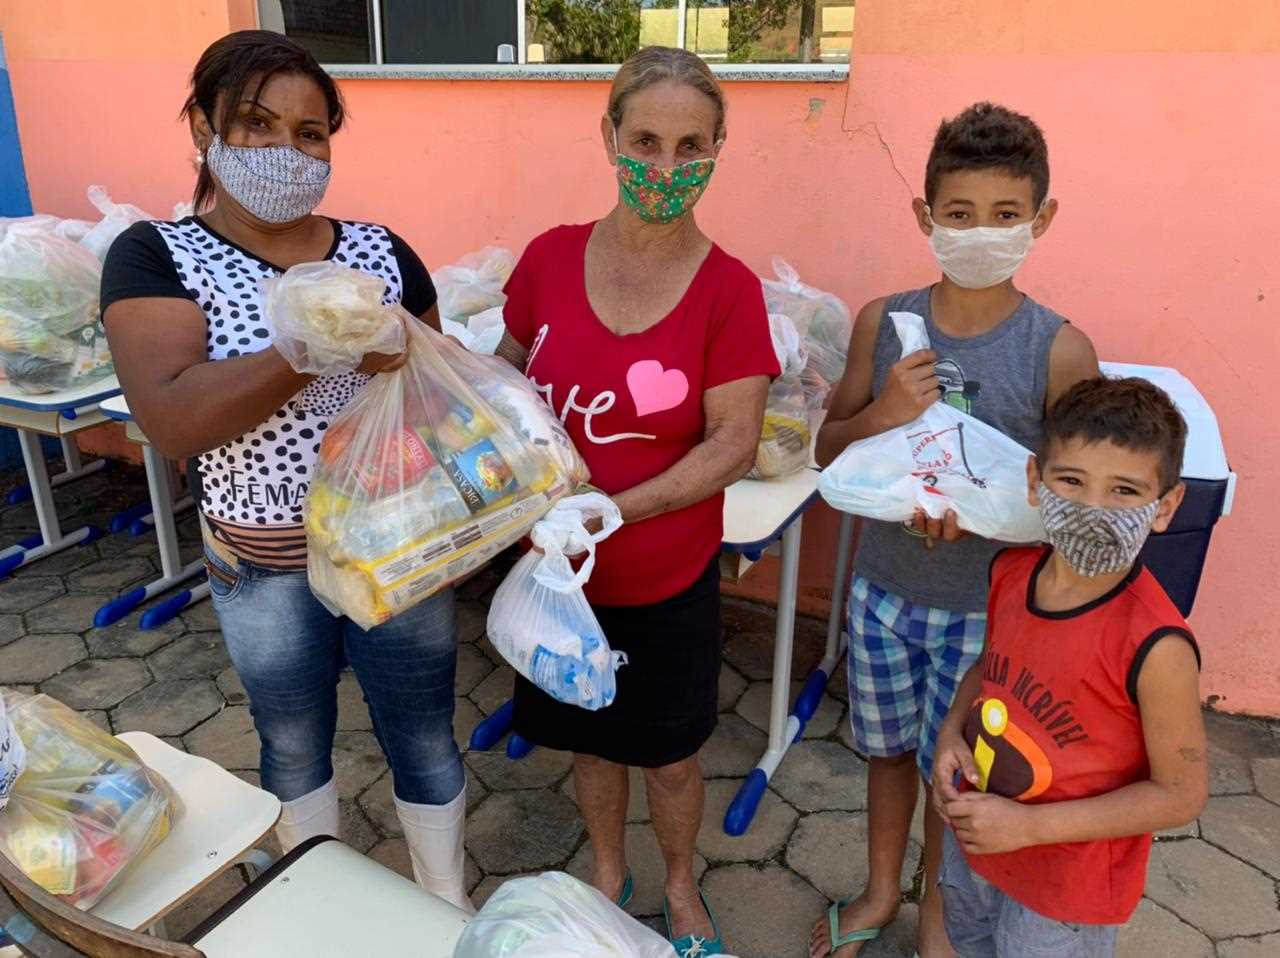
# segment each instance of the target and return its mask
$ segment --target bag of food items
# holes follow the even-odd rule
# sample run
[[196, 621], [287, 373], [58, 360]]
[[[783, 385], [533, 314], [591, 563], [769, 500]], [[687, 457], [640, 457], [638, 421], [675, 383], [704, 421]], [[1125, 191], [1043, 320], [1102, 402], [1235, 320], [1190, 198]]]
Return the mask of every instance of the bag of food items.
[[[1031, 452], [995, 428], [946, 403], [936, 400], [913, 422], [852, 443], [822, 472], [818, 488], [824, 499], [837, 510], [885, 521], [910, 521], [918, 511], [938, 520], [953, 509], [960, 528], [988, 539], [1017, 543], [1044, 541], [1045, 535], [1038, 511], [1027, 502], [1026, 465]], [[903, 357], [930, 347], [923, 318], [910, 312], [892, 312], [888, 315], [900, 340]]]
[[770, 386], [761, 436], [758, 443], [755, 463], [747, 478], [770, 479], [785, 477], [803, 469], [810, 463], [811, 431], [802, 377], [807, 361], [807, 354], [794, 325], [786, 315], [770, 314], [769, 319], [773, 343], [782, 373]]
[[515, 265], [515, 257], [506, 249], [488, 247], [480, 251], [466, 255], [456, 264], [443, 267], [433, 274], [443, 331], [459, 340], [469, 350], [488, 355], [494, 354], [505, 330], [501, 307], [507, 302], [503, 289]]
[[400, 306], [374, 306], [365, 290], [372, 290], [366, 275], [329, 262], [296, 266], [268, 283], [267, 310], [274, 329], [287, 328], [301, 348], [281, 350], [299, 361], [323, 364], [341, 353], [350, 370], [375, 343], [379, 351], [396, 352], [382, 340], [392, 326], [407, 340], [408, 361], [398, 370], [376, 376], [336, 418], [323, 438], [304, 509], [311, 587], [333, 612], [347, 615], [366, 629], [381, 623], [479, 567], [524, 536], [553, 503], [570, 494], [589, 477], [586, 467], [559, 422], [525, 379], [501, 360], [475, 355], [409, 316]]
[[56, 234], [58, 222], [54, 217], [39, 216], [7, 221], [0, 225], [0, 360], [10, 381], [25, 392], [38, 393], [57, 391], [111, 375], [113, 367], [99, 313], [98, 299], [101, 271], [99, 260], [86, 248]]
[[838, 297], [802, 283], [796, 270], [782, 259], [776, 257], [771, 261], [778, 280], [762, 280], [766, 305], [770, 314], [782, 314], [789, 318], [799, 332], [807, 357], [802, 377], [807, 408], [813, 410], [823, 408], [829, 392], [843, 375], [853, 326], [848, 308]]
[[[129, 747], [62, 704], [44, 695], [31, 696], [0, 688], [0, 751], [0, 849], [31, 879], [47, 891], [87, 910], [118, 882], [125, 873], [167, 836], [178, 809], [167, 782], [144, 765]], [[9, 784], [6, 805], [2, 799], [6, 780]]]
[[104, 186], [95, 185], [89, 187], [87, 193], [89, 201], [102, 215], [102, 219], [92, 225], [79, 240], [80, 244], [90, 251], [101, 261], [105, 260], [108, 251], [117, 237], [135, 222], [155, 220], [154, 217], [134, 205], [114, 203]]
[[[625, 654], [613, 652], [582, 590], [594, 566], [596, 545], [623, 524], [617, 505], [601, 493], [589, 492], [562, 499], [530, 531], [534, 549], [519, 560], [495, 593], [489, 612], [486, 631], [491, 644], [516, 670], [556, 700], [593, 711], [611, 705], [616, 695], [615, 671], [626, 662]], [[603, 525], [597, 533], [587, 532], [587, 523], [597, 518]], [[586, 555], [575, 572], [571, 558]]]

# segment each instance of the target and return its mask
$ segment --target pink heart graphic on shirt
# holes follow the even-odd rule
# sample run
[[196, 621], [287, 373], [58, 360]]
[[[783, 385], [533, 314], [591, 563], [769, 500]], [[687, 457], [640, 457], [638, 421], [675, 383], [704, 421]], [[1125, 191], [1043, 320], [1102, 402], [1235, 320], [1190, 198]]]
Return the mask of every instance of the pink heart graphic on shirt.
[[627, 372], [626, 381], [639, 417], [675, 408], [685, 400], [689, 392], [689, 384], [686, 375], [678, 369], [665, 370], [658, 360], [636, 361]]

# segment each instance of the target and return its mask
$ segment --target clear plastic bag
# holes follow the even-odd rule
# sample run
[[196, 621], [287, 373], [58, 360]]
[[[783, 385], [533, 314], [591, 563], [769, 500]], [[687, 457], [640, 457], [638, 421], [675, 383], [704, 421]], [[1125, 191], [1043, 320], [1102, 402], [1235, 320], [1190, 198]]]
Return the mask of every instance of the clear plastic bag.
[[[985, 538], [1015, 543], [1043, 541], [1045, 535], [1038, 511], [1027, 502], [1026, 464], [1031, 452], [991, 426], [943, 402], [934, 402], [921, 417], [906, 425], [853, 443], [822, 473], [818, 488], [827, 503], [842, 511], [886, 521], [909, 521], [918, 510], [933, 518], [942, 518], [948, 510], [955, 510], [960, 528]], [[923, 319], [914, 313], [892, 312], [890, 316], [901, 342], [903, 356], [929, 347]]]
[[80, 908], [90, 908], [136, 863], [165, 838], [179, 809], [165, 780], [144, 765], [128, 746], [46, 695], [29, 696], [2, 689], [9, 718], [25, 749], [25, 769], [12, 785], [7, 806], [0, 813], [0, 848], [31, 880]]
[[379, 624], [489, 561], [494, 555], [518, 541], [551, 506], [586, 481], [589, 473], [558, 420], [521, 375], [501, 360], [475, 355], [409, 316], [398, 306], [382, 307], [407, 334], [408, 362], [397, 371], [376, 376], [335, 419], [322, 441], [304, 509], [310, 582], [314, 592], [333, 612], [348, 615], [366, 629]]
[[368, 352], [396, 355], [404, 351], [405, 337], [402, 311], [393, 310], [382, 304], [387, 285], [381, 278], [328, 261], [296, 265], [280, 276], [262, 281], [265, 296], [264, 314], [273, 335], [272, 343], [297, 372], [328, 376], [354, 371]]
[[465, 255], [457, 263], [445, 266], [433, 272], [432, 277], [437, 291], [439, 312], [442, 318], [469, 325], [469, 318], [506, 304], [506, 297], [502, 290], [515, 267], [516, 259], [510, 251], [496, 247], [487, 247], [482, 250]]
[[[592, 711], [612, 705], [616, 692], [615, 671], [626, 661], [625, 654], [613, 652], [582, 590], [594, 566], [596, 544], [620, 527], [623, 521], [616, 505], [603, 494], [592, 492], [561, 499], [531, 531], [533, 544], [543, 552], [531, 551], [519, 560], [494, 595], [488, 616], [487, 635], [494, 647], [516, 670], [556, 700]], [[604, 521], [600, 533], [588, 533], [586, 523], [595, 517]], [[585, 553], [586, 557], [575, 573], [569, 558]]]
[[848, 307], [836, 296], [802, 283], [796, 270], [781, 258], [776, 257], [771, 261], [778, 280], [762, 280], [766, 305], [770, 314], [779, 313], [791, 319], [800, 335], [807, 357], [803, 378], [807, 407], [812, 410], [823, 408], [830, 390], [842, 377], [848, 352], [852, 323]]
[[39, 216], [4, 222], [0, 238], [0, 358], [8, 378], [23, 391], [37, 393], [56, 391], [109, 375], [113, 369], [97, 307], [102, 265], [87, 249], [57, 234], [58, 219]]
[[509, 880], [499, 887], [467, 925], [455, 946], [454, 958], [669, 958], [673, 953], [671, 943], [623, 911], [594, 888], [562, 872], [551, 872]]
[[786, 315], [771, 313], [769, 317], [772, 341], [783, 374], [770, 385], [761, 435], [753, 468], [747, 475], [752, 479], [769, 479], [780, 478], [797, 472], [810, 464], [811, 432], [802, 376], [807, 363], [807, 354], [794, 323]]
[[90, 227], [79, 240], [80, 244], [90, 251], [100, 261], [105, 260], [108, 251], [116, 238], [135, 222], [155, 220], [152, 216], [134, 205], [114, 203], [103, 186], [95, 185], [89, 187], [87, 193], [89, 201], [102, 215], [102, 219]]

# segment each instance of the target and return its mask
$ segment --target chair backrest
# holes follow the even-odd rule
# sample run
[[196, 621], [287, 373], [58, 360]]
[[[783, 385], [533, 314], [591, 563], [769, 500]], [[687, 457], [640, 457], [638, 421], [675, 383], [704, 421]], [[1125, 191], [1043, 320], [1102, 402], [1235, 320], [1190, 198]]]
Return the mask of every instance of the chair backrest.
[[27, 877], [4, 854], [0, 854], [0, 910], [10, 911], [13, 907], [30, 921], [31, 929], [18, 928], [23, 923], [12, 918], [3, 920], [7, 930], [12, 930], [24, 953], [43, 958], [181, 958], [205, 958], [202, 952], [186, 944], [169, 942], [117, 926], [78, 909], [46, 891]]

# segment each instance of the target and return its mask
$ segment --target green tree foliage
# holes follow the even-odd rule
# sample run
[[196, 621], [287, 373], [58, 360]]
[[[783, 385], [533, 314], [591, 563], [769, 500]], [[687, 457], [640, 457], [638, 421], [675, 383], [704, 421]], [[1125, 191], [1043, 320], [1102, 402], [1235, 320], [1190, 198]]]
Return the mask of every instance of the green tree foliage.
[[621, 63], [638, 50], [640, 18], [639, 4], [633, 0], [528, 0], [527, 13], [534, 21], [533, 34], [550, 48], [550, 61], [560, 63]]

